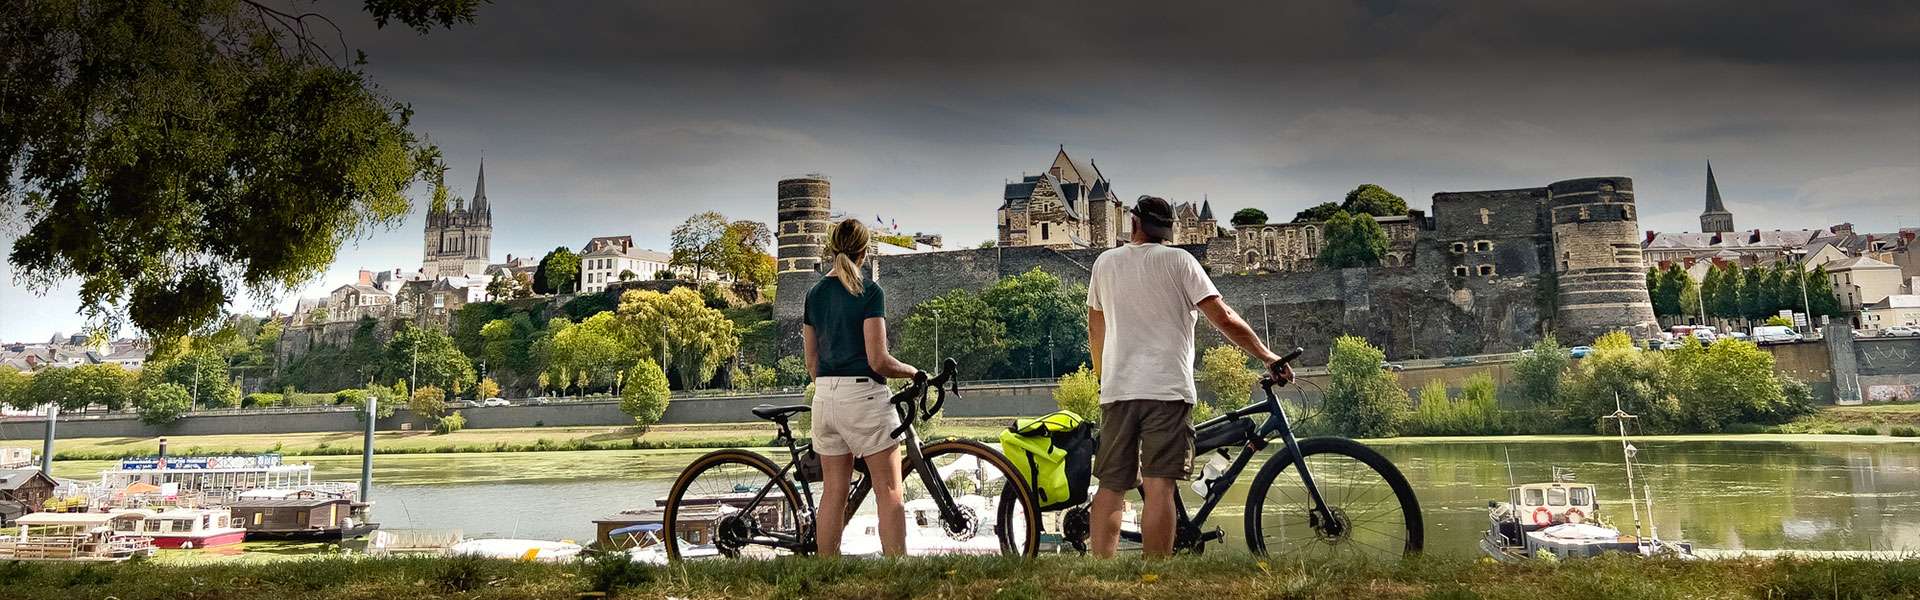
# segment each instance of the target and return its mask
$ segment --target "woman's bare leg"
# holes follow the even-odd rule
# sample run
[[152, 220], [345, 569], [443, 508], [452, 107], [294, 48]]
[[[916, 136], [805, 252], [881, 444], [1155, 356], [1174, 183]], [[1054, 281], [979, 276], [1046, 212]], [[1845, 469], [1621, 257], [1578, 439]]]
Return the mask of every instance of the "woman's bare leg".
[[896, 445], [862, 458], [869, 472], [878, 514], [878, 528], [882, 544], [882, 551], [885, 556], [896, 557], [905, 556], [905, 521], [903, 501], [900, 446]]
[[852, 455], [819, 455], [822, 472], [822, 494], [816, 518], [816, 530], [817, 552], [820, 556], [827, 557], [839, 556], [845, 521], [852, 468]]

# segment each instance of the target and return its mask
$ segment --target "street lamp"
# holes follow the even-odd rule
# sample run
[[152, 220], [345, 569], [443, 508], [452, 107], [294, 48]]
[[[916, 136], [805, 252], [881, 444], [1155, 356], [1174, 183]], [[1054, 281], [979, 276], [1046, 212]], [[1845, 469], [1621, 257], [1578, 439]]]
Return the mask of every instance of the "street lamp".
[[1263, 328], [1265, 333], [1265, 337], [1262, 342], [1271, 348], [1271, 331], [1268, 307], [1268, 300], [1266, 292], [1260, 295], [1263, 318]]
[[932, 311], [935, 323], [933, 362], [939, 362], [942, 358], [939, 347], [940, 329], [940, 309], [933, 309]]

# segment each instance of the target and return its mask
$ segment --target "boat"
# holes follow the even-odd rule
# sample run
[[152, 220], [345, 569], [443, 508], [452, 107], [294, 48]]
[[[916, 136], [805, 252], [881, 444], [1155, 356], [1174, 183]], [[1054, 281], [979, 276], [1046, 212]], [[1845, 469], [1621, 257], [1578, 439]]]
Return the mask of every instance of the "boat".
[[106, 514], [114, 517], [115, 531], [123, 535], [148, 537], [157, 548], [204, 549], [238, 544], [247, 537], [247, 529], [233, 526], [229, 511], [222, 509], [188, 508], [175, 507], [161, 510], [145, 509], [117, 509]]
[[378, 523], [367, 522], [367, 504], [342, 497], [248, 497], [244, 496], [228, 506], [232, 522], [246, 529], [248, 540], [282, 540], [339, 541], [365, 535], [378, 528]]
[[[624, 551], [636, 562], [658, 565], [666, 565], [669, 560], [664, 543], [658, 535], [664, 527], [657, 523], [647, 523], [620, 528], [609, 532], [627, 546]], [[711, 544], [691, 544], [681, 540], [677, 540], [679, 555], [685, 559], [698, 559], [719, 556], [718, 549]]]
[[447, 554], [454, 556], [474, 556], [488, 558], [511, 559], [548, 562], [562, 562], [572, 560], [578, 556], [583, 549], [581, 545], [570, 542], [521, 539], [477, 539], [463, 541], [455, 544], [448, 549]]
[[33, 513], [17, 518], [13, 526], [0, 533], [0, 560], [94, 562], [117, 562], [140, 556], [151, 556], [155, 550], [153, 541], [145, 536], [123, 534], [118, 531], [125, 522], [137, 521], [137, 517], [105, 513]]
[[1506, 501], [1489, 501], [1489, 526], [1479, 545], [1482, 551], [1495, 559], [1514, 562], [1541, 559], [1583, 558], [1612, 553], [1645, 556], [1694, 557], [1690, 542], [1661, 540], [1653, 523], [1651, 486], [1646, 487], [1645, 500], [1647, 535], [1642, 536], [1641, 499], [1634, 497], [1633, 460], [1638, 451], [1626, 440], [1625, 423], [1635, 417], [1617, 406], [1616, 411], [1605, 418], [1619, 422], [1624, 462], [1627, 471], [1628, 497], [1626, 504], [1631, 511], [1634, 533], [1629, 535], [1607, 524], [1601, 515], [1597, 489], [1593, 485], [1573, 482], [1571, 474], [1555, 467], [1550, 481], [1510, 485]]

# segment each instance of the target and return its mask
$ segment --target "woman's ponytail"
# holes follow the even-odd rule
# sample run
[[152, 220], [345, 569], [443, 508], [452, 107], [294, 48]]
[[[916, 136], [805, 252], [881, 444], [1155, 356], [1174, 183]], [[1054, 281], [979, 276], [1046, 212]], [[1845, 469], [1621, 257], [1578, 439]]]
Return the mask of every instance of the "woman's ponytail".
[[859, 263], [869, 248], [870, 234], [864, 223], [857, 219], [849, 218], [837, 224], [829, 237], [829, 250], [833, 254], [834, 274], [850, 293], [857, 296], [862, 295], [864, 291], [864, 282], [859, 271]]

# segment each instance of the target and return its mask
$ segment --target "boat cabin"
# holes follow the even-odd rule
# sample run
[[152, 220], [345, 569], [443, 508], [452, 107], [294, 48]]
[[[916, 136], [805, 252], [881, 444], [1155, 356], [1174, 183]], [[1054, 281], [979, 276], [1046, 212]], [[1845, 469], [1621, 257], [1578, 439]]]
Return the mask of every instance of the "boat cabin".
[[1561, 482], [1523, 484], [1509, 488], [1508, 504], [1512, 506], [1518, 521], [1534, 527], [1542, 527], [1564, 523], [1582, 523], [1592, 519], [1599, 508], [1594, 486], [1589, 484]]
[[163, 511], [144, 509], [119, 509], [109, 514], [115, 518], [114, 530], [124, 535], [136, 535], [151, 538], [155, 546], [162, 548], [206, 548], [236, 544], [244, 540], [245, 530], [234, 526], [228, 512], [216, 509], [170, 508]]
[[245, 528], [253, 539], [267, 539], [336, 538], [366, 533], [366, 504], [339, 497], [306, 498], [242, 499], [229, 506], [234, 524]]
[[102, 513], [34, 513], [18, 518], [13, 525], [0, 533], [0, 560], [109, 561], [124, 560], [133, 556], [152, 553], [154, 546], [149, 538], [115, 533], [123, 528], [138, 525], [140, 516]]

